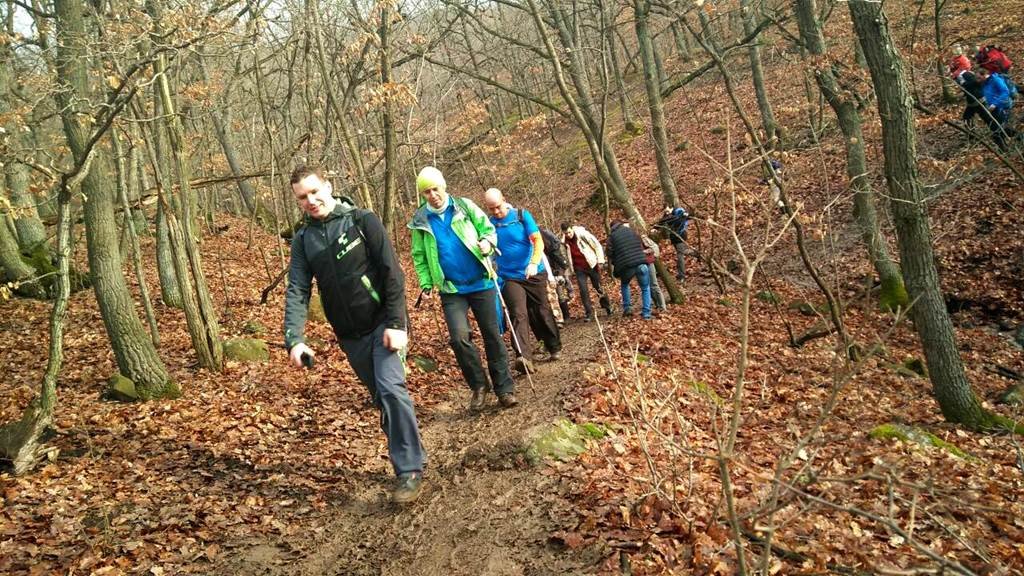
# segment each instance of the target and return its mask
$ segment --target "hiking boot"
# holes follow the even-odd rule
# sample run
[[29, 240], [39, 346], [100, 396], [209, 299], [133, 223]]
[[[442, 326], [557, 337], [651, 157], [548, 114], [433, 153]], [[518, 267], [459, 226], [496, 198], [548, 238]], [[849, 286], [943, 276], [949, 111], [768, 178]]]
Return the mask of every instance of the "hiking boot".
[[522, 356], [515, 359], [514, 366], [517, 372], [521, 374], [535, 373], [536, 371], [531, 361]]
[[515, 406], [519, 403], [513, 392], [508, 394], [498, 395], [499, 404], [504, 408], [510, 408]]
[[392, 499], [395, 504], [407, 504], [416, 500], [422, 491], [423, 481], [421, 472], [403, 473], [397, 477], [395, 487], [392, 493]]
[[473, 391], [472, 396], [469, 406], [469, 410], [472, 412], [476, 412], [481, 410], [485, 407], [487, 391], [484, 387]]
[[623, 317], [632, 317], [633, 315], [632, 311], [630, 310], [624, 310], [623, 313]]
[[554, 351], [549, 352], [549, 355], [547, 359], [549, 362], [553, 362], [559, 360], [560, 358], [560, 350], [556, 350]]
[[593, 319], [592, 315], [588, 314], [583, 318], [583, 322], [588, 323], [592, 322], [594, 320]]

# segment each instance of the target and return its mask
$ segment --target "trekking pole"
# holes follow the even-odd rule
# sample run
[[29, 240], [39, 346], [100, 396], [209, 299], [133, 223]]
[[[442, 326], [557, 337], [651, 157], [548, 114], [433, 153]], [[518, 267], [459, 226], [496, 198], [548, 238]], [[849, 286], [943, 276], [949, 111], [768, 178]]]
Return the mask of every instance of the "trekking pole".
[[600, 338], [602, 342], [609, 364], [613, 379], [617, 381], [618, 380], [618, 376], [606, 337], [605, 337], [602, 325], [599, 319], [599, 315], [595, 311], [593, 318], [598, 328]]
[[[496, 290], [513, 342], [513, 348], [518, 348], [520, 354], [522, 357], [522, 344], [517, 335], [500, 288]], [[524, 366], [531, 392], [536, 393], [531, 373], [532, 363], [528, 364], [524, 357]], [[484, 258], [484, 266], [490, 278], [497, 280], [497, 275], [492, 266], [490, 258]], [[494, 252], [501, 255], [496, 246], [494, 247]]]

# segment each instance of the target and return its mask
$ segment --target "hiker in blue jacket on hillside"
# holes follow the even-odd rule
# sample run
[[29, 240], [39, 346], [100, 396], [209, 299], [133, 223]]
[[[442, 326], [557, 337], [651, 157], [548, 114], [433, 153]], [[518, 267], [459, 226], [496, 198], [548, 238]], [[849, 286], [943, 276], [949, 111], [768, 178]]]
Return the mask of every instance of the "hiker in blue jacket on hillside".
[[982, 85], [982, 103], [988, 112], [987, 121], [996, 143], [1001, 149], [1005, 149], [1007, 141], [1015, 137], [1016, 133], [1010, 127], [1010, 114], [1013, 103], [1013, 95], [1006, 79], [1002, 74], [992, 72], [985, 68], [979, 68], [978, 75]]
[[690, 217], [689, 213], [682, 207], [676, 207], [666, 206], [661, 219], [654, 226], [664, 231], [675, 250], [677, 267], [676, 278], [680, 283], [685, 280], [685, 257], [687, 250], [686, 240]]
[[544, 264], [544, 244], [540, 230], [530, 212], [521, 208], [517, 209], [507, 202], [499, 188], [490, 188], [485, 192], [484, 205], [491, 215], [490, 222], [496, 227], [498, 252], [495, 259], [503, 297], [513, 327], [512, 344], [517, 357], [515, 367], [521, 373], [534, 372], [534, 355], [531, 332], [544, 343], [550, 361], [557, 360], [562, 346], [559, 331], [553, 315], [547, 292], [547, 271]]

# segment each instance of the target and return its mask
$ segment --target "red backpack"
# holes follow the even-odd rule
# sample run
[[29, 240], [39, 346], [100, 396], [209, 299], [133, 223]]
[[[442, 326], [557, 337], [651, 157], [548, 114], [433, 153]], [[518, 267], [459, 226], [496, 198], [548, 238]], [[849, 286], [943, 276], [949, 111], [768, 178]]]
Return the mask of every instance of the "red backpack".
[[992, 72], [997, 73], [1008, 74], [1013, 64], [1001, 47], [990, 45], [979, 50], [975, 58], [978, 65]]

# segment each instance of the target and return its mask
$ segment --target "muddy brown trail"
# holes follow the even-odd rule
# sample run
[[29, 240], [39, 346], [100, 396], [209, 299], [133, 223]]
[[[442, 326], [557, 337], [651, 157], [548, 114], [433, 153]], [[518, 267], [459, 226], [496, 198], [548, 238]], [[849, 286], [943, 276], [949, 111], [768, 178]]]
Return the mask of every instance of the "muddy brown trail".
[[563, 329], [564, 346], [561, 361], [536, 363], [532, 391], [526, 377], [517, 377], [518, 407], [500, 411], [492, 394], [487, 409], [477, 416], [467, 413], [469, 390], [460, 382], [453, 386], [446, 401], [433, 407], [428, 423], [420, 430], [430, 458], [426, 488], [416, 503], [403, 508], [389, 502], [390, 477], [385, 472], [362, 479], [344, 502], [323, 516], [332, 520], [325, 526], [322, 519], [295, 536], [244, 543], [213, 574], [254, 575], [446, 575], [501, 576], [593, 573], [601, 555], [595, 551], [568, 551], [550, 541], [553, 532], [574, 527], [574, 505], [563, 493], [560, 476], [543, 474], [543, 465], [530, 466], [521, 453], [529, 438], [563, 416], [561, 397], [580, 379], [585, 366], [602, 348], [596, 324], [571, 323]]

